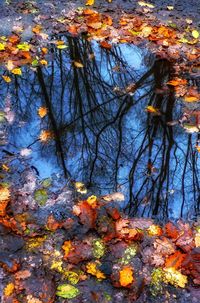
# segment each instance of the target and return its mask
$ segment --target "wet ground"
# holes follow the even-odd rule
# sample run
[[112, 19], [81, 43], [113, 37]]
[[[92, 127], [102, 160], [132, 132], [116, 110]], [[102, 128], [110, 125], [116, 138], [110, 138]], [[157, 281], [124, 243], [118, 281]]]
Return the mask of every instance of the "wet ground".
[[[74, 12], [70, 15], [69, 9], [80, 6], [84, 2], [48, 1], [30, 1], [25, 3], [11, 0], [9, 6], [1, 1], [1, 34], [10, 34], [14, 27], [15, 34], [8, 41], [1, 37], [2, 57], [2, 67], [0, 76], [0, 133], [1, 195], [7, 196], [7, 200], [1, 197], [0, 212], [0, 293], [4, 303], [124, 302], [157, 302], [198, 303], [200, 299], [199, 287], [199, 267], [200, 157], [200, 84], [197, 41], [190, 35], [193, 27], [198, 29], [199, 4], [185, 1], [149, 1], [156, 4], [156, 9], [148, 15], [154, 23], [154, 16], [169, 26], [169, 21], [177, 22], [179, 33], [186, 18], [192, 18], [192, 25], [189, 31], [187, 44], [177, 46], [166, 27], [153, 24], [159, 33], [164, 31], [165, 36], [154, 37], [146, 43], [140, 33], [132, 31], [133, 35], [139, 35], [140, 39], [128, 36], [126, 41], [111, 28], [112, 40], [119, 43], [105, 44], [87, 38], [86, 31], [81, 35], [67, 34], [64, 19], [73, 20]], [[131, 13], [136, 6], [138, 15], [145, 15], [134, 1], [113, 1], [110, 5], [105, 1], [96, 1], [96, 8], [108, 13], [116, 19], [122, 8]], [[21, 44], [18, 32], [23, 41], [31, 38], [30, 53], [16, 50], [17, 46], [27, 49], [27, 44]], [[124, 269], [132, 283], [118, 281]], [[38, 23], [44, 25], [44, 33], [37, 27], [33, 28]], [[158, 52], [150, 45], [158, 40]], [[63, 297], [62, 284], [69, 291]], [[174, 276], [167, 268], [174, 265]], [[166, 5], [174, 5], [174, 10], [167, 9]], [[174, 223], [164, 224], [170, 219]]]

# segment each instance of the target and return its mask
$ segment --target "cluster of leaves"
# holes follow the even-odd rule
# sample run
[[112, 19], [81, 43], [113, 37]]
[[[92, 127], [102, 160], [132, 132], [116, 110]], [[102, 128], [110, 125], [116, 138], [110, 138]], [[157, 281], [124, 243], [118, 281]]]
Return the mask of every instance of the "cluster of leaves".
[[[133, 301], [141, 295], [140, 282], [142, 280], [144, 291], [150, 291], [151, 295], [156, 296], [163, 293], [169, 284], [177, 288], [184, 288], [191, 283], [200, 286], [200, 270], [199, 266], [200, 256], [200, 227], [196, 224], [190, 225], [181, 221], [176, 223], [169, 222], [164, 226], [157, 225], [152, 219], [124, 217], [115, 202], [122, 199], [122, 195], [118, 193], [102, 197], [91, 196], [84, 200], [79, 200], [74, 206], [70, 217], [58, 221], [53, 214], [49, 214], [47, 221], [39, 226], [33, 223], [30, 214], [15, 214], [1, 213], [0, 224], [25, 240], [25, 251], [28, 261], [21, 264], [18, 259], [13, 259], [10, 264], [0, 257], [0, 264], [8, 275], [8, 282], [4, 288], [4, 302], [50, 303], [55, 301], [55, 296], [67, 299], [81, 299], [83, 285], [88, 286], [91, 295], [99, 298], [99, 293], [93, 293], [89, 286], [91, 280], [95, 280], [99, 283], [106, 281], [116, 289], [125, 289], [127, 298], [130, 294]], [[41, 271], [41, 264], [50, 275], [56, 277], [57, 285], [51, 285], [47, 280], [39, 278], [34, 270]], [[5, 193], [2, 186], [1, 193], [1, 202], [5, 199], [10, 203], [10, 193], [8, 188]], [[40, 290], [32, 289], [29, 284], [34, 284], [35, 279], [39, 279], [40, 286], [36, 285]], [[42, 259], [42, 263], [34, 261], [34, 254], [38, 260]], [[27, 267], [31, 259], [33, 264], [31, 268]], [[40, 208], [44, 208], [44, 204], [39, 202]], [[38, 200], [39, 192], [34, 198]], [[29, 230], [34, 227], [33, 232]], [[40, 264], [34, 265], [35, 262]]]

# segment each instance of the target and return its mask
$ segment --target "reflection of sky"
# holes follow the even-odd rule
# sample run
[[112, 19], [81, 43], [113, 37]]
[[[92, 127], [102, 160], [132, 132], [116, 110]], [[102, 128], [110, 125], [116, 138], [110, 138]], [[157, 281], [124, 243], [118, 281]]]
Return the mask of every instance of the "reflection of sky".
[[[103, 103], [107, 100], [113, 98], [112, 102], [95, 112], [84, 117], [85, 135], [79, 118], [74, 127], [68, 130], [61, 137], [62, 144], [65, 155], [65, 162], [73, 179], [88, 183], [93, 161], [95, 157], [96, 138], [99, 131], [104, 125], [114, 118], [121, 102], [117, 95], [113, 92], [113, 88], [118, 87], [121, 91], [128, 85], [136, 81], [150, 68], [145, 61], [147, 54], [136, 47], [123, 44], [116, 47], [110, 54], [101, 49], [94, 42], [93, 49], [95, 56], [96, 68], [91, 61], [83, 64], [88, 67], [86, 75], [95, 95], [94, 100], [87, 96], [87, 86], [79, 75], [86, 72], [85, 69], [78, 70], [78, 84], [80, 88], [82, 111], [86, 112], [97, 105]], [[98, 194], [104, 194], [118, 190], [124, 193], [128, 202], [130, 196], [129, 181], [129, 175], [133, 162], [137, 157], [144, 138], [147, 126], [146, 121], [147, 115], [144, 110], [149, 101], [150, 96], [139, 99], [150, 88], [152, 84], [148, 84], [143, 88], [139, 89], [132, 98], [134, 104], [122, 120], [122, 138], [120, 154], [118, 155], [119, 139], [118, 120], [112, 124], [101, 134], [97, 157], [92, 178], [92, 186], [91, 191]], [[8, 139], [9, 143], [5, 148], [11, 152], [18, 153], [22, 149], [30, 146], [32, 153], [28, 158], [27, 162], [36, 167], [42, 179], [50, 176], [54, 173], [63, 174], [60, 162], [56, 156], [55, 144], [52, 140], [47, 144], [38, 142], [37, 139], [42, 129], [48, 129], [50, 124], [47, 117], [40, 119], [37, 114], [37, 109], [44, 104], [36, 73], [31, 76], [24, 68], [23, 79], [17, 78], [19, 82], [17, 88], [10, 84], [10, 92], [12, 96], [12, 110], [17, 111], [15, 123], [8, 127]], [[54, 61], [49, 63], [49, 67], [44, 70], [44, 79], [51, 97], [54, 114], [58, 127], [69, 122], [80, 115], [79, 101], [76, 92], [73, 69], [69, 63], [68, 51], [62, 51], [62, 70], [59, 54], [55, 55]], [[178, 126], [174, 127], [174, 138], [178, 147], [173, 146], [171, 150], [168, 177], [163, 183], [160, 195], [161, 202], [168, 196], [169, 217], [179, 217], [183, 194], [182, 190], [183, 182], [182, 177], [188, 139], [188, 135]], [[156, 159], [153, 165], [157, 171], [146, 181], [145, 186], [141, 189], [142, 184], [147, 176], [146, 172], [149, 155], [149, 148], [143, 152], [136, 166], [132, 191], [133, 195], [137, 197], [141, 206], [140, 216], [146, 205], [140, 203], [147, 196], [148, 187], [152, 186], [152, 180], [158, 178], [163, 159], [163, 130], [159, 129], [156, 134], [152, 151], [152, 158]], [[189, 158], [184, 180], [185, 192], [185, 212], [190, 211], [191, 201], [194, 201], [192, 185], [192, 163]], [[5, 88], [1, 91], [1, 96], [4, 101], [7, 92]], [[146, 217], [151, 206], [148, 202], [146, 206], [147, 211], [143, 213]], [[155, 181], [155, 193], [159, 191], [159, 182]], [[121, 72], [114, 70], [119, 63]], [[63, 84], [63, 103], [61, 102], [62, 86]], [[196, 174], [197, 182], [199, 177], [199, 170]], [[116, 171], [116, 160], [118, 156], [118, 161]], [[195, 147], [195, 137], [192, 143]], [[178, 116], [178, 110], [174, 114]], [[165, 145], [169, 144], [166, 139]], [[89, 141], [85, 140], [86, 135]], [[167, 192], [167, 183], [169, 183]], [[196, 157], [196, 161], [200, 160]]]

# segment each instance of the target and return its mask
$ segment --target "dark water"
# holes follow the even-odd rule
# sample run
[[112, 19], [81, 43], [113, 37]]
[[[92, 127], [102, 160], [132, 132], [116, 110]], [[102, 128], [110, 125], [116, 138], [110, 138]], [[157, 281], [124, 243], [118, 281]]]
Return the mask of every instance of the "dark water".
[[[182, 120], [185, 108], [181, 98], [176, 99], [174, 89], [162, 89], [168, 80], [173, 78], [175, 67], [165, 59], [157, 59], [145, 50], [125, 44], [114, 46], [110, 51], [100, 48], [97, 43], [90, 43], [84, 40], [66, 38], [67, 49], [61, 51], [53, 47], [48, 58], [49, 63], [47, 67], [31, 69], [27, 67], [22, 68], [23, 72], [22, 76], [16, 76], [14, 81], [8, 84], [0, 79], [1, 133], [1, 154], [2, 163], [8, 163], [12, 173], [21, 172], [27, 165], [31, 165], [36, 174], [42, 179], [49, 177], [58, 178], [66, 184], [69, 180], [82, 181], [87, 187], [89, 192], [99, 195], [120, 191], [125, 195], [124, 208], [132, 215], [177, 218], [181, 216], [192, 219], [198, 215], [200, 204], [200, 157], [195, 147], [199, 138], [198, 128], [194, 121], [187, 124], [172, 121]], [[45, 143], [37, 140], [42, 130], [51, 130], [54, 134], [54, 138]], [[156, 115], [146, 112], [145, 108], [150, 105], [159, 109], [161, 115]], [[48, 115], [41, 119], [37, 112], [40, 106], [45, 106], [48, 110]], [[31, 153], [28, 157], [19, 154], [24, 148], [28, 148]], [[84, 65], [81, 69], [74, 66], [73, 61], [80, 62]]]

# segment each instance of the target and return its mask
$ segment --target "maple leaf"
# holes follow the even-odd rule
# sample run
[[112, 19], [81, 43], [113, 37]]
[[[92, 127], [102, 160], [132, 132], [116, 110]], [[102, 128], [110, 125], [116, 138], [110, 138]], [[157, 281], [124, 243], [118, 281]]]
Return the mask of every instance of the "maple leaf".
[[95, 227], [97, 214], [96, 209], [95, 209], [90, 205], [89, 205], [87, 201], [82, 201], [73, 207], [73, 213], [79, 217], [80, 221], [83, 225], [87, 226], [88, 229], [93, 228]]
[[173, 239], [177, 239], [179, 235], [179, 231], [178, 228], [173, 224], [175, 223], [169, 222], [165, 225], [165, 227], [166, 233], [168, 237]]
[[166, 238], [167, 237], [162, 237], [162, 239], [156, 239], [153, 244], [153, 245], [155, 248], [157, 253], [159, 253], [165, 256], [168, 255], [169, 255], [175, 252], [175, 246], [170, 239]]
[[120, 276], [119, 279], [121, 286], [125, 287], [129, 287], [131, 283], [132, 284], [134, 282], [133, 271], [132, 267], [128, 266], [124, 267], [121, 271], [120, 269], [119, 276]]

